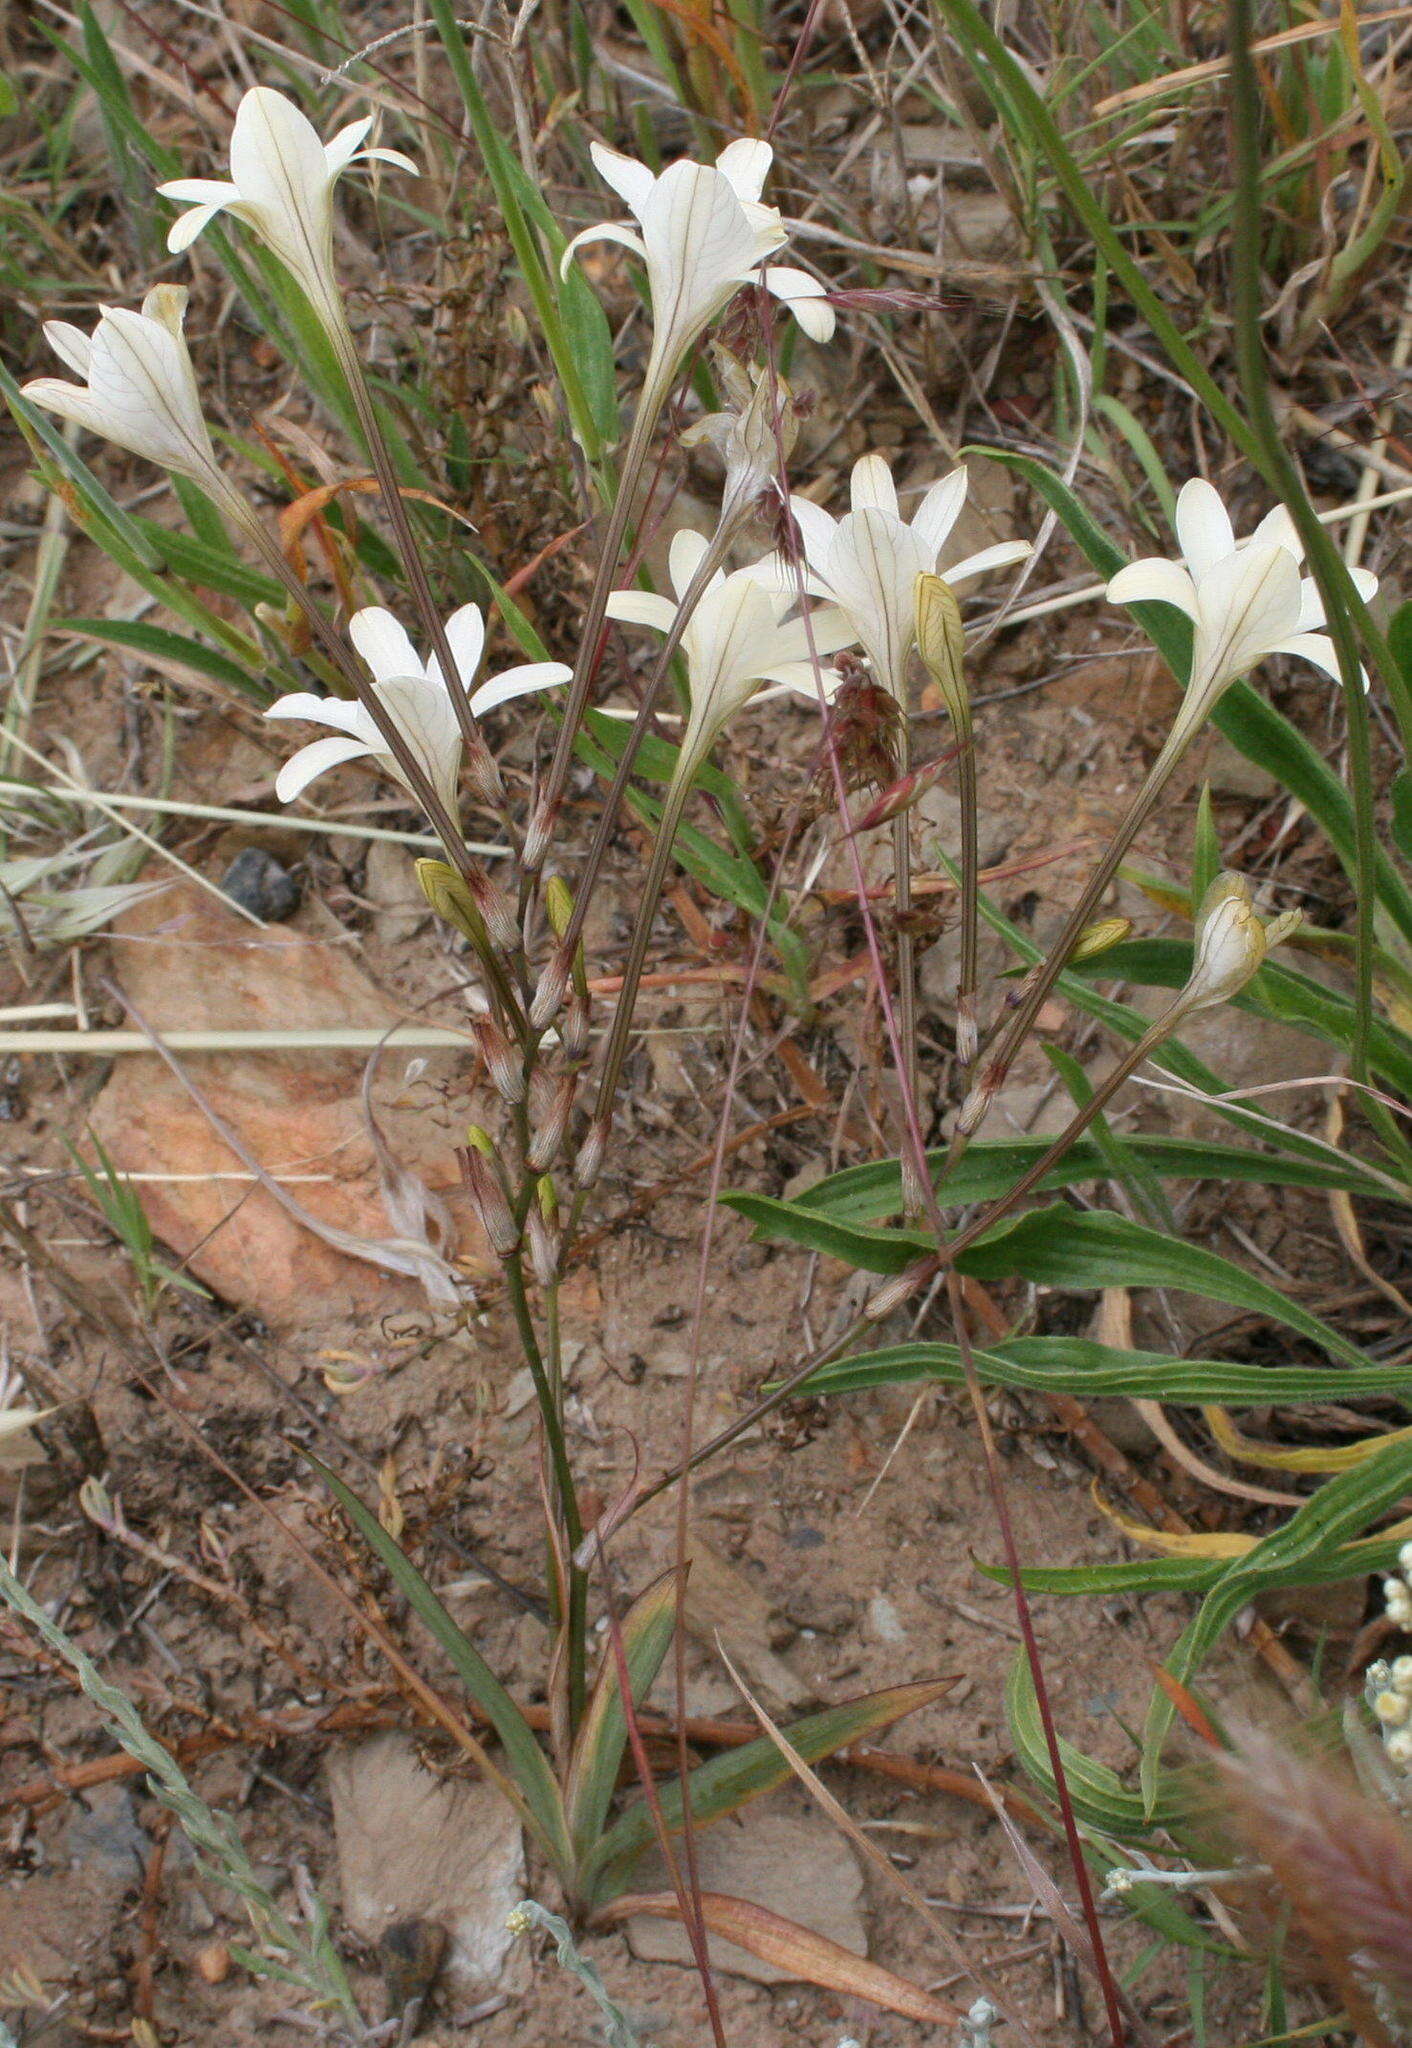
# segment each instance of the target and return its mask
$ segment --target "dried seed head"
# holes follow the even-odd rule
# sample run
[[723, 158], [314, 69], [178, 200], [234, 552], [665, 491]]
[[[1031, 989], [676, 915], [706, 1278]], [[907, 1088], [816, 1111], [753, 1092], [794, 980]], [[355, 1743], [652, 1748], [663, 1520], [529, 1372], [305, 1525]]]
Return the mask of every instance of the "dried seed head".
[[476, 1142], [477, 1138], [485, 1139], [485, 1133], [473, 1127], [469, 1144], [457, 1154], [468, 1198], [492, 1248], [502, 1259], [516, 1252], [520, 1241], [520, 1233], [496, 1171], [487, 1152]]
[[601, 1173], [606, 1153], [610, 1125], [608, 1118], [602, 1118], [592, 1124], [575, 1161], [574, 1175], [577, 1186], [586, 1191], [594, 1186]]
[[591, 1029], [590, 1001], [587, 995], [575, 988], [570, 991], [567, 1005], [560, 1024], [561, 1044], [566, 1059], [576, 1065], [584, 1061], [589, 1048]]
[[556, 1077], [541, 1070], [536, 1073], [531, 1083], [530, 1096], [531, 1133], [526, 1162], [534, 1173], [543, 1174], [550, 1168], [562, 1149], [576, 1093], [576, 1076], [564, 1073]]
[[505, 1102], [512, 1105], [523, 1101], [525, 1096], [525, 1079], [523, 1065], [505, 1032], [494, 1018], [485, 1017], [478, 1020], [474, 1028], [475, 1038], [492, 1084]]

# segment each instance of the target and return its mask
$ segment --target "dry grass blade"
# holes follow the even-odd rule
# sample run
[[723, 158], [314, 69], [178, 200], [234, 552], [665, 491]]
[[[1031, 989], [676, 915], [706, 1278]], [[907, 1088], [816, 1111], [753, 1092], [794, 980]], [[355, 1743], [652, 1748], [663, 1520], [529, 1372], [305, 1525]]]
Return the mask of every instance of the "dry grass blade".
[[[901, 1977], [809, 1929], [749, 1900], [704, 1890], [693, 1901], [708, 1932], [787, 1972], [789, 1976], [850, 1997], [856, 1997], [920, 2023], [955, 2023], [963, 2016], [959, 2008], [915, 1987]], [[625, 1894], [603, 1909], [599, 1918], [616, 1922], [638, 1915], [681, 1920], [681, 1905], [675, 1893]]]
[[[754, 1697], [717, 1639], [717, 1650], [739, 1692], [761, 1727], [820, 1809], [834, 1822], [870, 1865], [916, 1911], [954, 1964], [1013, 2025], [1020, 2040], [1035, 2048], [1034, 2039], [1021, 2015], [1013, 2011], [997, 1988], [977, 1968], [973, 1957], [935, 1912], [925, 1897], [863, 1832]], [[1001, 1813], [1003, 1802], [986, 1787], [993, 1812]]]

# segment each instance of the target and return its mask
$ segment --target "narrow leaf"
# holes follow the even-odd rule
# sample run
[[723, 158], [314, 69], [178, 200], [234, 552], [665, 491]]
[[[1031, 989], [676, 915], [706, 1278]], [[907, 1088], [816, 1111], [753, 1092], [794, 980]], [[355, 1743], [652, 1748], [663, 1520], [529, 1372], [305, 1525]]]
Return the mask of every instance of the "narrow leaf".
[[[627, 1721], [620, 1689], [619, 1657], [609, 1642], [575, 1746], [564, 1794], [568, 1826], [577, 1855], [586, 1856], [599, 1839], [613, 1796], [627, 1740]], [[650, 1692], [672, 1640], [676, 1618], [677, 1574], [670, 1569], [638, 1596], [619, 1625], [622, 1659], [626, 1665], [632, 1702], [639, 1710]]]

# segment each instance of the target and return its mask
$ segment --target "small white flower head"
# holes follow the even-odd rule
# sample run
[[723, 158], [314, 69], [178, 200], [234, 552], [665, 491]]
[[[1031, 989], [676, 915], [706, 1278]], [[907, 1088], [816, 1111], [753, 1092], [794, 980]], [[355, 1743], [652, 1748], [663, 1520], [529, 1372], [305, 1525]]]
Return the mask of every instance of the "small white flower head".
[[1391, 1687], [1406, 1697], [1412, 1698], [1412, 1656], [1402, 1655], [1393, 1660], [1390, 1667], [1388, 1681]]
[[1229, 1000], [1243, 989], [1263, 963], [1268, 952], [1287, 938], [1302, 920], [1297, 909], [1265, 922], [1254, 909], [1249, 884], [1244, 877], [1228, 871], [1218, 875], [1209, 887], [1196, 915], [1194, 960], [1190, 978], [1177, 1003], [1182, 1016]]
[[[839, 520], [809, 500], [792, 496], [790, 503], [802, 544], [807, 572], [806, 588], [836, 604], [849, 619], [879, 682], [905, 704], [907, 663], [917, 635], [916, 589], [918, 576], [936, 573], [942, 550], [965, 504], [968, 476], [962, 464], [928, 490], [910, 521], [902, 517], [891, 472], [883, 457], [873, 453], [858, 460], [851, 474], [851, 511]], [[1025, 559], [1032, 550], [1026, 541], [993, 544], [946, 569], [944, 578], [950, 587]], [[776, 557], [776, 573], [794, 588], [794, 569]]]
[[[1271, 654], [1304, 657], [1338, 680], [1339, 668], [1332, 641], [1325, 635], [1322, 603], [1314, 579], [1300, 576], [1304, 549], [1286, 507], [1275, 507], [1246, 539], [1237, 542], [1229, 514], [1216, 489], [1199, 477], [1186, 482], [1177, 498], [1175, 526], [1182, 559], [1146, 558], [1127, 565], [1108, 583], [1107, 596], [1113, 603], [1166, 602], [1186, 614], [1194, 624], [1193, 658], [1186, 699], [1177, 724], [1187, 734], [1206, 719], [1223, 691]], [[1364, 569], [1351, 570], [1359, 595], [1368, 600], [1377, 589], [1377, 578]]]
[[1400, 1729], [1387, 1737], [1384, 1747], [1385, 1753], [1389, 1761], [1402, 1771], [1412, 1770], [1412, 1730]]
[[1412, 1574], [1412, 1540], [1401, 1545], [1398, 1554], [1399, 1569], [1406, 1574]]
[[[817, 701], [820, 681], [827, 696], [837, 688], [838, 676], [826, 668], [817, 674], [811, 654], [824, 657], [851, 643], [852, 627], [836, 610], [816, 610], [809, 621], [785, 617], [794, 604], [794, 594], [769, 585], [757, 565], [728, 575], [716, 570], [695, 604], [680, 641], [687, 663], [691, 704], [681, 745], [677, 779], [693, 776], [720, 730], [766, 680]], [[647, 625], [667, 634], [710, 546], [704, 535], [685, 529], [673, 537], [668, 570], [679, 601], [634, 590], [615, 590], [608, 602], [608, 615], [622, 622]]]
[[[436, 655], [424, 662], [394, 615], [379, 606], [358, 611], [349, 622], [349, 636], [371, 673], [376, 696], [451, 815], [455, 817], [463, 735]], [[303, 746], [282, 768], [275, 784], [280, 801], [292, 802], [320, 773], [365, 755], [405, 786], [406, 779], [368, 709], [360, 702], [299, 692], [282, 697], [265, 712], [268, 718], [305, 720], [334, 728], [334, 734]], [[512, 668], [469, 692], [484, 646], [484, 626], [478, 606], [463, 606], [446, 623], [447, 639], [473, 714], [479, 716], [513, 698], [569, 681], [572, 670], [562, 663], [538, 663]]]
[[1384, 1604], [1387, 1618], [1401, 1627], [1412, 1623], [1412, 1592], [1403, 1580], [1391, 1577], [1383, 1581]]
[[229, 489], [217, 466], [183, 330], [188, 294], [184, 288], [160, 284], [147, 293], [140, 311], [105, 307], [92, 337], [66, 321], [46, 322], [44, 335], [59, 356], [84, 381], [80, 384], [46, 376], [23, 386], [29, 400], [170, 471], [180, 474], [224, 499]]
[[635, 252], [646, 264], [654, 321], [653, 345], [644, 382], [643, 404], [657, 405], [684, 354], [745, 284], [757, 282], [791, 309], [804, 331], [819, 342], [831, 338], [835, 317], [820, 283], [798, 268], [771, 264], [768, 260], [788, 239], [778, 210], [762, 203], [761, 194], [774, 154], [769, 144], [745, 138], [728, 145], [712, 167], [682, 159], [656, 175], [646, 165], [594, 142], [591, 155], [602, 177], [627, 205], [638, 227], [603, 221], [576, 234], [565, 249], [561, 267], [566, 271], [576, 251], [592, 241], [613, 241]]
[[228, 212], [243, 222], [292, 273], [325, 323], [341, 327], [342, 317], [333, 257], [332, 190], [344, 170], [376, 160], [416, 174], [417, 166], [399, 151], [363, 145], [374, 121], [371, 115], [344, 127], [326, 145], [302, 111], [282, 93], [259, 86], [247, 92], [240, 102], [230, 140], [230, 180], [180, 179], [159, 186], [161, 195], [192, 207], [171, 227], [167, 245], [174, 253], [186, 249], [221, 212]]
[[1372, 1701], [1372, 1711], [1376, 1719], [1386, 1728], [1400, 1727], [1407, 1722], [1412, 1705], [1402, 1693], [1392, 1690], [1386, 1690], [1377, 1694]]

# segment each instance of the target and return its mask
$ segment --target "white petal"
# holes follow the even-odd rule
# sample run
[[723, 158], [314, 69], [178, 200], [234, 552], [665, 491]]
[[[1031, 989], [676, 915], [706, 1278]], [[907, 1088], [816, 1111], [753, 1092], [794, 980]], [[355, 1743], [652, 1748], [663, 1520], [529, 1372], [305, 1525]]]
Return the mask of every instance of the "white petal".
[[1279, 504], [1260, 521], [1249, 540], [1248, 545], [1259, 546], [1282, 545], [1301, 563], [1304, 558], [1304, 547], [1292, 516], [1285, 505]]
[[606, 605], [607, 615], [619, 622], [649, 626], [664, 633], [670, 630], [676, 616], [676, 606], [664, 596], [636, 590], [621, 589], [611, 592]]
[[360, 152], [354, 162], [381, 162], [401, 170], [413, 176], [420, 176], [420, 166], [404, 153], [390, 147], [379, 146], [368, 148]]
[[1025, 561], [1033, 551], [1028, 541], [1013, 541], [994, 544], [981, 550], [944, 570], [943, 574], [947, 583], [954, 586], [986, 573]]
[[617, 152], [596, 141], [589, 146], [592, 159], [602, 178], [625, 202], [635, 217], [640, 218], [657, 178], [647, 165]]
[[816, 667], [811, 663], [792, 663], [782, 662], [771, 666], [762, 672], [765, 678], [785, 690], [808, 698], [818, 705], [821, 692], [825, 701], [830, 702], [837, 694], [842, 680], [836, 671], [825, 666]]
[[827, 302], [827, 287], [803, 270], [792, 266], [767, 265], [763, 273], [763, 282], [767, 290], [789, 308], [805, 333], [818, 343], [831, 339], [836, 323], [834, 310]]
[[[484, 648], [484, 623], [479, 607], [472, 603], [461, 607], [446, 621], [445, 632], [462, 687], [469, 691], [479, 668]], [[433, 653], [427, 665], [428, 676], [439, 683], [442, 679], [440, 660]]]
[[382, 607], [366, 607], [353, 615], [348, 622], [349, 637], [379, 684], [398, 677], [425, 677], [426, 669], [405, 629], [390, 611]]
[[895, 517], [899, 516], [897, 493], [888, 464], [880, 454], [872, 453], [859, 459], [853, 466], [850, 483], [851, 507], [854, 512], [873, 509]]
[[582, 247], [595, 242], [608, 241], [626, 247], [645, 261], [647, 257], [647, 251], [640, 236], [635, 231], [610, 222], [602, 222], [580, 231], [567, 244], [560, 262], [560, 277], [567, 277], [575, 254]]
[[329, 174], [325, 148], [311, 122], [288, 97], [268, 87], [256, 87], [246, 92], [238, 108], [230, 144], [230, 167], [233, 180], [244, 203], [277, 212], [327, 204]]
[[43, 323], [43, 333], [50, 346], [66, 365], [86, 382], [89, 374], [91, 361], [91, 338], [72, 323], [56, 320]]
[[715, 167], [728, 181], [741, 201], [759, 202], [773, 159], [773, 150], [769, 144], [757, 139], [743, 138], [732, 142], [717, 157]]
[[958, 466], [929, 489], [911, 521], [911, 529], [934, 564], [966, 501], [969, 479], [965, 464]]
[[276, 779], [275, 792], [280, 802], [292, 802], [318, 776], [330, 769], [351, 760], [366, 756], [371, 750], [363, 740], [348, 737], [330, 736], [312, 742], [301, 749], [282, 767]]
[[702, 561], [708, 553], [710, 544], [707, 537], [694, 530], [683, 528], [674, 535], [670, 544], [668, 565], [671, 582], [679, 600], [684, 596]]
[[1197, 581], [1218, 561], [1232, 553], [1235, 547], [1233, 527], [1223, 502], [1213, 487], [1204, 479], [1192, 478], [1183, 486], [1176, 503], [1174, 525], [1187, 567]]
[[[1324, 671], [1336, 682], [1343, 682], [1336, 649], [1331, 638], [1326, 635], [1311, 633], [1299, 633], [1270, 647], [1267, 651], [1272, 654], [1283, 654], [1307, 660]], [[1360, 674], [1365, 692], [1371, 687], [1365, 670], [1360, 667]]]
[[789, 503], [791, 512], [798, 527], [805, 558], [811, 569], [821, 572], [837, 533], [838, 521], [823, 508], [808, 498], [792, 494]]
[[42, 378], [29, 381], [22, 388], [22, 393], [30, 402], [104, 438], [111, 438], [106, 414], [85, 388], [65, 380], [54, 378]]
[[1141, 559], [1125, 566], [1107, 584], [1106, 596], [1110, 602], [1124, 605], [1153, 601], [1167, 602], [1194, 619], [1196, 615], [1196, 591], [1190, 575], [1181, 565], [1163, 558], [1155, 557]]
[[318, 696], [310, 692], [295, 692], [283, 696], [264, 710], [266, 719], [301, 720], [326, 725], [359, 739], [360, 743], [368, 747], [382, 744], [370, 712], [357, 700]]
[[178, 217], [168, 232], [167, 247], [170, 253], [181, 253], [191, 245], [217, 215], [235, 206], [234, 188], [230, 187], [232, 197], [219, 202], [213, 201], [196, 207], [191, 211]]
[[368, 115], [347, 125], [338, 131], [323, 148], [325, 173], [331, 181], [353, 160], [373, 126], [374, 116]]
[[1192, 683], [1204, 686], [1243, 675], [1270, 650], [1296, 633], [1301, 609], [1299, 567], [1283, 546], [1257, 549], [1246, 546], [1218, 563], [1197, 583], [1197, 645], [1194, 651]]
[[[454, 812], [457, 798], [457, 783], [462, 747], [460, 727], [447, 689], [423, 675], [398, 677], [378, 683], [378, 694], [384, 708], [448, 809]], [[390, 772], [403, 781], [402, 771], [380, 739], [379, 757]]]
[[162, 326], [180, 342], [184, 343], [184, 320], [189, 300], [189, 294], [186, 287], [164, 282], [150, 288], [142, 301], [141, 314], [144, 319], [153, 320]]
[[203, 482], [216, 466], [185, 341], [163, 324], [126, 308], [106, 309], [93, 338], [90, 365], [90, 392], [110, 421], [104, 431], [122, 446]]
[[689, 162], [677, 162], [656, 181], [641, 220], [651, 282], [656, 343], [675, 361], [750, 276], [758, 259], [758, 241], [728, 180], [717, 172]]
[[875, 509], [853, 512], [841, 522], [823, 570], [835, 601], [847, 612], [880, 682], [900, 696], [904, 685], [906, 659], [915, 636], [915, 585], [917, 576], [932, 567], [913, 531], [899, 520]]
[[516, 667], [488, 680], [477, 689], [470, 700], [470, 708], [477, 717], [521, 695], [562, 685], [572, 680], [573, 668], [561, 663], [534, 663]]
[[238, 187], [229, 180], [195, 179], [179, 179], [166, 182], [156, 188], [158, 194], [180, 203], [207, 206], [222, 206], [239, 197]]

